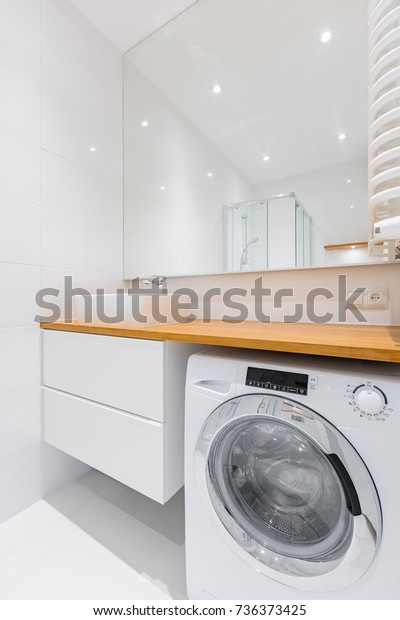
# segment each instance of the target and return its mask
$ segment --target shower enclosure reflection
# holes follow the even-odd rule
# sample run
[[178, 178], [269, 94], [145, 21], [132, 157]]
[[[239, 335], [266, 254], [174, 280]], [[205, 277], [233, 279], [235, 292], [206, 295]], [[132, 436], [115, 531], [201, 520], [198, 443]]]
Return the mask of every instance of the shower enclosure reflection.
[[323, 244], [317, 229], [308, 213], [294, 193], [273, 196], [267, 199], [228, 205], [225, 208], [225, 270], [231, 272], [300, 267], [309, 267], [318, 254], [323, 252]]

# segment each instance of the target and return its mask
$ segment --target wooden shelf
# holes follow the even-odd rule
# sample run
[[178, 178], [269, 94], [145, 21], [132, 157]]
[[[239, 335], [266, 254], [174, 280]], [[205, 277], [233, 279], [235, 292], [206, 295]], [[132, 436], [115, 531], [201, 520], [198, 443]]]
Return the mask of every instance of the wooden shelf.
[[198, 320], [191, 323], [145, 326], [92, 324], [78, 323], [45, 323], [40, 326], [44, 329], [153, 340], [168, 340], [221, 346], [297, 353], [388, 362], [400, 362], [400, 326], [378, 326], [366, 325], [298, 323], [294, 324], [280, 323], [262, 323], [254, 321], [239, 322], [224, 322], [216, 320], [209, 322]]
[[326, 245], [325, 244], [324, 249], [328, 251], [337, 251], [349, 249], [353, 249], [368, 248], [368, 242], [364, 241], [366, 242], [360, 242], [341, 244]]

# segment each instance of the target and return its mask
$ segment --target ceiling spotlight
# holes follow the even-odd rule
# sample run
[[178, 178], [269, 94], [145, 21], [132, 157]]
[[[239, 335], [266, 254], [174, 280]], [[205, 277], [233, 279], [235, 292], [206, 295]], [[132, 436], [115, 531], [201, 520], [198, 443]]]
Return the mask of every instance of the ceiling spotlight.
[[354, 209], [356, 207], [354, 205], [350, 205], [350, 209]]
[[270, 157], [267, 155], [266, 154], [263, 158], [263, 161], [267, 161], [266, 162], [270, 160]]
[[326, 43], [330, 40], [332, 36], [332, 32], [328, 30], [325, 30], [321, 35], [321, 41], [322, 43]]
[[207, 176], [209, 177], [213, 177], [213, 173], [212, 172], [208, 172]]
[[143, 120], [141, 124], [143, 128], [144, 127], [148, 127], [149, 123], [147, 120]]
[[341, 140], [341, 141], [346, 139], [347, 135], [343, 132], [338, 135], [338, 139]]
[[94, 153], [94, 152], [98, 151], [97, 150], [95, 146], [91, 146], [93, 147], [90, 147], [90, 151]]
[[165, 186], [161, 186], [160, 189], [162, 191], [166, 190], [165, 189]]
[[347, 179], [346, 183], [349, 184], [352, 182], [351, 179]]
[[217, 84], [215, 84], [212, 89], [213, 93], [216, 94], [220, 94], [222, 92], [222, 88], [221, 85]]

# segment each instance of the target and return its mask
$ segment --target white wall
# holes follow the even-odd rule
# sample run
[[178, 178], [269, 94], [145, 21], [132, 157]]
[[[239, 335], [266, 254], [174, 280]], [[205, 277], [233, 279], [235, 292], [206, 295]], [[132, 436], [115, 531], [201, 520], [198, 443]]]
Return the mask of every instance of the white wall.
[[[368, 324], [385, 325], [400, 325], [400, 307], [399, 264], [376, 264], [288, 270], [282, 270], [254, 273], [228, 274], [192, 277], [169, 278], [169, 290], [171, 294], [179, 288], [191, 288], [196, 291], [200, 299], [200, 317], [203, 310], [201, 303], [205, 292], [212, 288], [219, 288], [222, 294], [213, 296], [211, 311], [211, 318], [220, 319], [224, 314], [234, 319], [237, 314], [236, 310], [228, 310], [223, 301], [224, 292], [232, 288], [241, 288], [248, 292], [246, 297], [235, 297], [234, 300], [247, 304], [249, 320], [256, 320], [254, 297], [250, 293], [257, 278], [262, 277], [262, 287], [271, 290], [271, 295], [264, 295], [263, 312], [274, 321], [283, 321], [285, 316], [295, 314], [295, 304], [301, 304], [304, 311], [301, 321], [309, 322], [311, 317], [307, 315], [306, 308], [307, 294], [315, 288], [326, 288], [333, 293], [332, 299], [326, 299], [322, 296], [316, 298], [315, 308], [318, 315], [333, 314], [332, 323], [339, 322], [338, 289], [339, 275], [346, 275], [348, 291], [361, 287], [381, 289], [383, 285], [389, 292], [389, 307], [376, 310], [361, 310]], [[293, 297], [284, 299], [282, 308], [273, 308], [273, 296], [280, 289], [293, 289]], [[347, 312], [345, 323], [354, 323], [358, 322], [351, 312]]]
[[[248, 181], [199, 130], [182, 115], [126, 58], [125, 69], [125, 275], [132, 278], [139, 275], [217, 272], [224, 270], [224, 244], [223, 205], [248, 200], [252, 195], [252, 186]], [[142, 126], [143, 119], [149, 123], [147, 127]]]
[[43, 490], [41, 483], [41, 439], [39, 326], [34, 323], [36, 291], [43, 286], [61, 287], [63, 275], [73, 274], [75, 285], [94, 289], [96, 285], [113, 288], [122, 282], [122, 64], [120, 54], [65, 0], [0, 0], [0, 286], [2, 302], [0, 306], [0, 497], [0, 523], [32, 503], [64, 477], [77, 472], [76, 463], [50, 450], [45, 450]]

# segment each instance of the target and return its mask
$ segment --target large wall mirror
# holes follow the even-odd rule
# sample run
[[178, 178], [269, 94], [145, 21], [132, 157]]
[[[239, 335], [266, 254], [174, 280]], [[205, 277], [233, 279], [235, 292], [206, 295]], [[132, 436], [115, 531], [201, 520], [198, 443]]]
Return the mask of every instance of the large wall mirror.
[[367, 159], [367, 0], [200, 0], [181, 15], [129, 51], [124, 57], [125, 241], [125, 276], [184, 275], [247, 271], [368, 262]]

